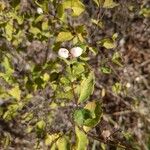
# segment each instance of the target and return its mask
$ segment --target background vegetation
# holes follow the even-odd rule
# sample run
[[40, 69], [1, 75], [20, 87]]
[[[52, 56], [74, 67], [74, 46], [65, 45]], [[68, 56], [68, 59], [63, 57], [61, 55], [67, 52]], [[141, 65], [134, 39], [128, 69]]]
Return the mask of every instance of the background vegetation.
[[[16, 149], [20, 150], [24, 149], [59, 150], [100, 150], [115, 149], [119, 150], [123, 149], [150, 150], [150, 109], [149, 92], [150, 88], [149, 84], [150, 62], [150, 30], [149, 25], [150, 9], [148, 0], [63, 0], [1, 0], [0, 3], [0, 149]], [[58, 55], [59, 48], [65, 48], [69, 50], [74, 47], [79, 47], [83, 49], [81, 57], [73, 57], [70, 53], [68, 58], [63, 58]]]

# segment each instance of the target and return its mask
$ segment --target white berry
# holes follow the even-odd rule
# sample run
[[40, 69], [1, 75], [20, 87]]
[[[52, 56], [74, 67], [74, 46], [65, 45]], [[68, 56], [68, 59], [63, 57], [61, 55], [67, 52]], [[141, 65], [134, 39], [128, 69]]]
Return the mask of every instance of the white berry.
[[70, 52], [73, 57], [78, 57], [82, 54], [83, 50], [82, 48], [78, 47], [73, 47]]
[[43, 12], [42, 8], [38, 7], [37, 10], [38, 15], [39, 14], [43, 14]]
[[131, 88], [131, 84], [129, 83], [127, 83], [126, 86], [127, 88]]
[[68, 58], [69, 56], [69, 51], [65, 48], [60, 48], [58, 52], [58, 55], [63, 58]]

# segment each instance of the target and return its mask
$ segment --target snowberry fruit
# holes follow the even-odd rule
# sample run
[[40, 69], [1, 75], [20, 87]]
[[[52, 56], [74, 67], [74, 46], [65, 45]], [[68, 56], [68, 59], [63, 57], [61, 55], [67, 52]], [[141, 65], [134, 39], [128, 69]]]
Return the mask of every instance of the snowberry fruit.
[[65, 48], [60, 48], [58, 52], [58, 55], [63, 58], [68, 58], [69, 56], [69, 51]]
[[70, 52], [73, 57], [78, 57], [82, 54], [83, 50], [82, 48], [78, 47], [73, 47]]
[[37, 10], [38, 15], [39, 14], [43, 14], [43, 12], [42, 8], [38, 7]]

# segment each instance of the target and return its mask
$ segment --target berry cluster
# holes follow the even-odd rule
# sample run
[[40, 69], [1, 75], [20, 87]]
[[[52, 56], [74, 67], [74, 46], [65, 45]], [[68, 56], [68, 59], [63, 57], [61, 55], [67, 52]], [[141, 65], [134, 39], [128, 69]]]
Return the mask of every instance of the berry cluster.
[[72, 57], [78, 57], [83, 53], [83, 49], [79, 47], [73, 47], [70, 51], [70, 52], [65, 48], [60, 48], [58, 52], [58, 55], [63, 58], [68, 58], [69, 57], [69, 53]]

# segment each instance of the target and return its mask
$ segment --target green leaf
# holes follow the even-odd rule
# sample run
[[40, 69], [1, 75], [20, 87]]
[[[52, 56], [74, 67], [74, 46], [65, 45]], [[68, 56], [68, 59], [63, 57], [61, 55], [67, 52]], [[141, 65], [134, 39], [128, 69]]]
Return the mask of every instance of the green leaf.
[[40, 14], [42, 15], [40, 15], [36, 18], [34, 19], [36, 20], [33, 20], [35, 24], [36, 24], [44, 20], [44, 15]]
[[74, 149], [79, 150], [87, 150], [87, 147], [89, 142], [86, 134], [82, 131], [76, 126], [75, 129], [77, 140], [76, 148]]
[[97, 122], [99, 122], [102, 115], [102, 111], [101, 104], [99, 102], [95, 101], [91, 102], [90, 101], [87, 105], [86, 103], [86, 106], [83, 108], [89, 110], [92, 116], [92, 118], [88, 118], [87, 121], [86, 119], [84, 125], [89, 127], [93, 127], [99, 123]]
[[119, 53], [117, 52], [116, 51], [113, 55], [112, 60], [112, 62], [120, 66], [120, 67], [124, 67], [123, 66], [120, 62], [121, 61], [121, 57]]
[[85, 71], [84, 64], [80, 62], [81, 63], [78, 63], [74, 64], [72, 68], [72, 72], [74, 76], [80, 75]]
[[117, 83], [119, 82], [115, 83], [112, 87], [112, 91], [117, 94], [119, 94], [121, 91], [122, 87], [121, 83]]
[[112, 72], [111, 68], [105, 67], [101, 67], [101, 69], [100, 69], [102, 73], [109, 74]]
[[56, 98], [61, 99], [66, 99], [70, 100], [73, 99], [73, 95], [72, 90], [66, 91], [65, 92], [63, 88], [63, 90], [61, 89], [57, 91], [56, 94]]
[[73, 36], [71, 33], [66, 31], [67, 32], [60, 32], [57, 37], [56, 40], [58, 42], [62, 42], [70, 40], [74, 37]]
[[22, 109], [23, 105], [22, 103], [18, 103], [16, 104], [12, 104], [7, 107], [8, 110], [4, 113], [3, 118], [3, 119], [7, 120], [7, 121], [12, 119], [13, 118], [17, 115], [18, 111]]
[[87, 78], [83, 78], [85, 79], [81, 82], [81, 84], [79, 88], [80, 91], [78, 103], [86, 101], [93, 92], [94, 88], [95, 81], [94, 78], [94, 73], [92, 72], [90, 72]]
[[63, 77], [60, 78], [60, 81], [62, 84], [68, 86], [66, 85], [70, 85], [70, 80], [69, 82], [68, 78], [63, 76]]
[[35, 126], [35, 131], [38, 137], [44, 137], [45, 135], [46, 122], [43, 120], [41, 120], [37, 122]]
[[75, 122], [79, 125], [84, 125], [86, 120], [90, 118], [92, 118], [91, 112], [89, 110], [85, 109], [81, 108], [83, 109], [75, 110], [74, 114], [74, 118]]
[[112, 0], [105, 0], [103, 7], [106, 8], [113, 8], [119, 5], [119, 4], [116, 3]]
[[89, 102], [85, 107], [81, 109], [75, 110], [74, 114], [73, 118], [74, 116], [74, 120], [78, 125], [86, 127], [90, 127], [90, 129], [96, 125], [97, 125], [100, 120], [102, 115], [102, 111], [101, 104], [99, 102], [95, 101], [91, 102]]
[[17, 20], [17, 21], [19, 25], [23, 24], [24, 18], [21, 16], [16, 13], [18, 12], [13, 11], [15, 12], [11, 12], [9, 13], [9, 17], [10, 17]]

